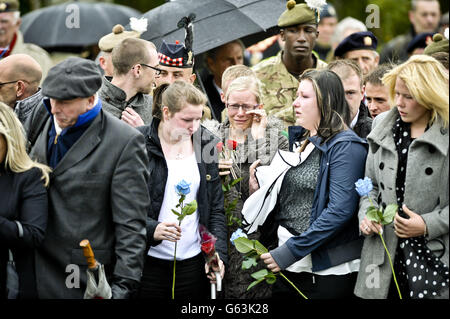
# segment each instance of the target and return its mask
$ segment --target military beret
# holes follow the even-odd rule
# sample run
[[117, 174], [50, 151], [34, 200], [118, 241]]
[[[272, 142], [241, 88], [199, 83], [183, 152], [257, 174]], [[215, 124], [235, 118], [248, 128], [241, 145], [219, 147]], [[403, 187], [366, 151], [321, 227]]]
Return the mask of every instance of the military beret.
[[319, 13], [320, 8], [325, 4], [325, 1], [315, 0], [306, 0], [306, 3], [296, 4], [296, 0], [291, 0], [287, 2], [287, 8], [281, 15], [278, 20], [278, 27], [282, 28], [302, 24], [318, 24], [319, 20], [320, 20]]
[[335, 9], [333, 5], [328, 3], [320, 10], [320, 18], [335, 17], [337, 17], [337, 14]]
[[420, 48], [426, 48], [426, 46], [432, 42], [432, 38], [434, 33], [422, 33], [417, 35], [408, 43], [407, 50], [408, 53], [412, 53], [415, 49]]
[[17, 0], [0, 0], [0, 13], [3, 12], [10, 12], [19, 11], [19, 1]]
[[350, 35], [343, 40], [339, 44], [336, 48], [334, 55], [342, 58], [347, 52], [355, 50], [376, 50], [378, 41], [374, 34], [368, 30], [363, 32], [357, 32]]
[[449, 40], [443, 37], [440, 33], [436, 33], [432, 38], [433, 42], [432, 42], [425, 48], [424, 53], [425, 54], [430, 56], [435, 53], [440, 52], [449, 52]]
[[163, 42], [158, 53], [159, 57], [159, 64], [165, 66], [183, 68], [193, 68], [193, 55], [188, 52], [184, 45], [182, 45], [177, 41], [173, 44], [169, 43], [169, 44], [164, 41]]
[[113, 33], [111, 33], [104, 36], [99, 40], [98, 45], [101, 51], [107, 52], [111, 52], [113, 48], [117, 45], [123, 40], [127, 38], [139, 38], [140, 36], [140, 32], [134, 31], [125, 31], [123, 26], [119, 24], [118, 24], [113, 27], [112, 32]]
[[61, 62], [50, 69], [42, 85], [42, 94], [47, 97], [59, 100], [70, 100], [78, 98], [84, 98], [92, 96], [99, 90], [102, 84], [102, 76], [99, 69], [94, 61], [89, 60], [77, 57], [70, 57]]

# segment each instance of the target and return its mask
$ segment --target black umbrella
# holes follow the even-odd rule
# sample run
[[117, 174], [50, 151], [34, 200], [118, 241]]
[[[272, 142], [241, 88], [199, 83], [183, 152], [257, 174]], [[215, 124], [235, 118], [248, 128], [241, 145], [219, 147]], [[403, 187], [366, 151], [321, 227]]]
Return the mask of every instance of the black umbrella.
[[105, 35], [112, 32], [113, 26], [117, 24], [128, 25], [130, 17], [138, 17], [143, 14], [138, 11], [126, 6], [118, 5], [107, 3], [90, 3], [73, 1], [57, 5], [47, 7], [30, 12], [22, 17], [22, 23], [20, 29], [23, 33], [25, 42], [33, 43], [47, 49], [58, 47], [82, 47], [97, 44], [100, 38]]
[[177, 0], [162, 5], [145, 13], [143, 17], [147, 18], [149, 23], [147, 31], [142, 34], [141, 38], [151, 41], [159, 48], [163, 40], [173, 43], [177, 40], [184, 42], [185, 30], [177, 27], [177, 23], [183, 16], [189, 16], [192, 12], [196, 16], [194, 22], [194, 35], [193, 48], [194, 54], [199, 54], [239, 38], [243, 40], [245, 45], [251, 45], [277, 32], [277, 21], [282, 12], [286, 9], [286, 0]]

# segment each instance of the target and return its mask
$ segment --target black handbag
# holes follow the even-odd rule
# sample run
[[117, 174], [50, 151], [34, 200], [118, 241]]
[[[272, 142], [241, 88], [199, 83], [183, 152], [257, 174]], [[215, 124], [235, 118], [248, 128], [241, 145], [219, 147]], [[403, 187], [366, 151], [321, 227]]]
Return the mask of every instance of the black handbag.
[[[6, 268], [6, 291], [7, 299], [17, 299], [19, 294], [19, 277], [17, 272], [13, 255], [11, 250], [9, 248], [9, 256]], [[17, 221], [15, 221], [18, 227], [19, 234], [19, 238], [23, 238], [23, 229], [21, 223]]]

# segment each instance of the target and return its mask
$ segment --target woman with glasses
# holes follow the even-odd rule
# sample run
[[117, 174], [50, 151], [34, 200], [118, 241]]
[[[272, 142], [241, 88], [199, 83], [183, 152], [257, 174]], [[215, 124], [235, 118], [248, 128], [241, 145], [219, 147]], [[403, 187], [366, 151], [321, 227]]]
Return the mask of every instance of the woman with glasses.
[[[370, 299], [400, 299], [392, 273], [391, 266], [378, 233], [382, 232], [387, 247], [393, 260], [393, 266], [402, 299], [449, 299], [449, 293], [449, 114], [449, 76], [444, 67], [434, 58], [424, 55], [416, 55], [389, 72], [382, 78], [383, 84], [388, 88], [390, 100], [396, 104], [392, 109], [377, 116], [374, 121], [372, 131], [367, 138], [370, 148], [366, 166], [366, 175], [372, 180], [373, 188], [369, 195], [361, 198], [359, 213], [360, 223], [359, 227], [365, 239], [361, 257], [361, 268], [355, 290], [357, 296]], [[384, 226], [369, 220], [366, 216], [367, 208], [372, 204], [383, 209], [390, 204], [397, 204], [398, 208], [393, 223]], [[366, 285], [373, 277], [377, 273], [377, 285]]]
[[[306, 130], [300, 148], [300, 164], [290, 167], [285, 174], [278, 192], [277, 203], [261, 227], [262, 240], [270, 252], [260, 255], [268, 269], [276, 273], [282, 270], [284, 275], [309, 299], [324, 299], [351, 298], [359, 266], [362, 240], [358, 232], [358, 220], [357, 215], [359, 198], [354, 183], [363, 176], [368, 144], [353, 132], [345, 123], [349, 110], [341, 80], [334, 72], [327, 70], [307, 70], [299, 77], [300, 81], [294, 106], [297, 123]], [[273, 288], [273, 298], [301, 298], [295, 289], [282, 278], [278, 277]]]
[[[148, 188], [152, 204], [147, 219], [147, 239], [148, 245], [141, 284], [140, 299], [172, 299], [173, 270], [174, 256], [176, 259], [174, 299], [209, 298], [208, 277], [213, 283], [216, 277], [212, 274], [205, 274], [205, 260], [201, 251], [199, 229], [201, 223], [217, 238], [215, 249], [219, 256], [217, 271], [224, 277], [226, 258], [226, 229], [223, 208], [223, 194], [221, 188], [216, 155], [210, 150], [217, 141], [213, 135], [200, 125], [203, 107], [206, 103], [206, 96], [191, 84], [183, 81], [176, 82], [157, 90], [155, 107], [160, 107], [154, 114], [153, 121], [148, 125], [137, 128], [145, 135], [150, 175]], [[175, 187], [183, 181], [184, 186], [189, 185], [189, 191], [185, 195], [184, 206], [196, 199], [198, 206], [193, 214], [186, 216], [180, 224], [173, 210], [180, 212], [178, 206], [180, 198]], [[178, 244], [175, 256], [175, 243]]]
[[[261, 89], [259, 80], [254, 76], [241, 76], [231, 81], [224, 93], [227, 118], [222, 124], [215, 121], [204, 121], [204, 125], [220, 138], [225, 148], [234, 145], [229, 140], [235, 141], [235, 159], [222, 158], [219, 162], [220, 173], [225, 184], [239, 178], [243, 178], [232, 190], [225, 195], [228, 203], [237, 198], [237, 204], [227, 217], [228, 225], [228, 237], [239, 228], [242, 217], [241, 212], [243, 204], [249, 195], [249, 169], [253, 162], [268, 164], [279, 149], [288, 150], [288, 139], [282, 134], [283, 122], [273, 117], [268, 117], [263, 109]], [[250, 299], [270, 298], [270, 286], [265, 286], [258, 289], [246, 290], [252, 279], [250, 275], [253, 271], [241, 271], [242, 256], [229, 241], [229, 265], [225, 279], [225, 298]], [[264, 265], [260, 264], [259, 269]], [[254, 240], [259, 235], [255, 235]]]
[[49, 177], [50, 167], [32, 161], [26, 152], [25, 145], [25, 138], [22, 126], [10, 107], [0, 102], [0, 298], [12, 298], [11, 295], [6, 296], [6, 263], [12, 257], [15, 262], [19, 281], [18, 294], [15, 298], [25, 299], [32, 298], [37, 298], [36, 282], [34, 266], [34, 249], [43, 242], [47, 224], [48, 205], [47, 192], [45, 187], [49, 185]]

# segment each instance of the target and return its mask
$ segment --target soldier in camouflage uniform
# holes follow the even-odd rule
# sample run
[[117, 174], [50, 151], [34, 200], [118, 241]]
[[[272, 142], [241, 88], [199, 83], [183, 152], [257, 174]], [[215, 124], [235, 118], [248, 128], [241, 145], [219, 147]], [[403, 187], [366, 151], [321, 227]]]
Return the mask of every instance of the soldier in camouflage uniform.
[[295, 117], [294, 110], [292, 105], [296, 97], [296, 93], [299, 85], [298, 76], [305, 70], [311, 68], [325, 68], [327, 64], [319, 59], [317, 55], [312, 51], [317, 37], [317, 25], [319, 20], [319, 16], [316, 10], [309, 8], [305, 3], [297, 4], [292, 0], [287, 3], [287, 8], [280, 17], [278, 21], [278, 25], [281, 29], [280, 34], [285, 43], [284, 49], [275, 56], [264, 60], [252, 67], [256, 74], [263, 84], [263, 99], [264, 107], [268, 115], [276, 116], [284, 122], [286, 128], [295, 124]]

